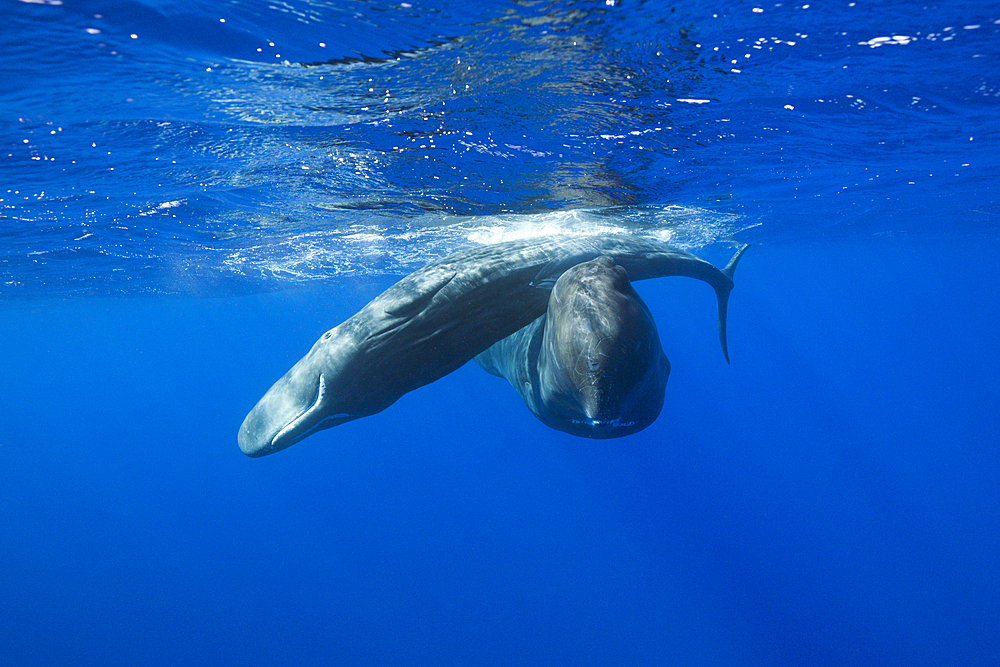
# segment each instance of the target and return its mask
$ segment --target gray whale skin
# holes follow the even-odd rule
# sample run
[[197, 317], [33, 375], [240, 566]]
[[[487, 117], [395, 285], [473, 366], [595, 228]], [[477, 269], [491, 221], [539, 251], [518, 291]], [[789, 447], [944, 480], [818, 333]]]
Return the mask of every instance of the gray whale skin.
[[550, 294], [561, 275], [572, 268], [603, 256], [627, 273], [626, 281], [678, 275], [699, 279], [713, 287], [717, 297], [720, 344], [727, 361], [726, 312], [736, 264], [747, 246], [740, 248], [723, 271], [691, 254], [654, 241], [621, 235], [554, 237], [513, 241], [463, 250], [432, 263], [402, 279], [341, 324], [322, 335], [309, 352], [266, 392], [242, 423], [238, 435], [239, 446], [247, 456], [258, 457], [284, 449], [318, 431], [384, 410], [406, 393], [441, 378], [547, 313]]
[[510, 382], [531, 412], [547, 426], [578, 436], [596, 438], [620, 437], [638, 432], [656, 420], [662, 408], [670, 364], [661, 347], [656, 325], [647, 307], [631, 286], [627, 272], [606, 255], [570, 268], [560, 276], [553, 287], [545, 314], [475, 357], [481, 368]]

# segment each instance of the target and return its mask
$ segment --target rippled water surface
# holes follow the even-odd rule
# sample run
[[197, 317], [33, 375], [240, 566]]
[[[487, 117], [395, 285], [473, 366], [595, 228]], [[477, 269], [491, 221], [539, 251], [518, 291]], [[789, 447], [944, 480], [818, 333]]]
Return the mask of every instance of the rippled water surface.
[[[256, 290], [314, 278], [403, 271], [477, 239], [536, 233], [539, 213], [560, 212], [541, 226], [584, 233], [606, 223], [638, 233], [656, 233], [695, 248], [753, 227], [742, 239], [771, 242], [836, 235], [953, 231], [992, 234], [996, 216], [999, 17], [988, 4], [960, 3], [914, 7], [907, 3], [729, 5], [616, 2], [485, 3], [267, 2], [4, 2], [1, 181], [0, 273], [8, 295]], [[925, 220], [916, 214], [930, 205], [950, 219]]]

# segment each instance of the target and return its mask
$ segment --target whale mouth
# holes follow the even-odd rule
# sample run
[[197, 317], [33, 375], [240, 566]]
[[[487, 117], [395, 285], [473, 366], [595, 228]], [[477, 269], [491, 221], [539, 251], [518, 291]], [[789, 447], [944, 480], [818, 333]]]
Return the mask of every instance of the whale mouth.
[[324, 375], [320, 374], [315, 398], [312, 404], [278, 430], [268, 443], [267, 453], [286, 448], [316, 432], [356, 418], [355, 415], [344, 413], [329, 415], [322, 415], [323, 405], [327, 391], [326, 381]]
[[307, 433], [312, 431], [308, 423], [319, 409], [326, 394], [326, 384], [324, 375], [320, 374], [315, 398], [312, 404], [278, 430], [268, 443], [270, 450], [283, 449], [305, 436], [303, 430]]
[[267, 453], [286, 448], [317, 432], [357, 418], [355, 415], [343, 413], [324, 417], [312, 425], [309, 425], [305, 414], [294, 420], [283, 428], [271, 439]]
[[239, 442], [241, 450], [248, 456], [259, 457], [284, 449], [318, 431], [355, 419], [355, 415], [344, 413], [324, 414], [324, 404], [328, 402], [328, 387], [324, 375], [320, 374], [312, 401], [304, 408], [298, 410], [292, 418], [279, 421], [279, 416], [283, 413], [287, 415], [290, 408], [294, 409], [294, 401], [290, 400], [286, 385], [276, 385], [261, 400], [248, 415], [240, 429]]

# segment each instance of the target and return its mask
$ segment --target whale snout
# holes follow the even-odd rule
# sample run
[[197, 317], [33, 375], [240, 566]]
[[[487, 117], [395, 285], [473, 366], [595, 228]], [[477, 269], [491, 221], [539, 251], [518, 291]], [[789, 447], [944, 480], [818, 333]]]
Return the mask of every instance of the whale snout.
[[615, 438], [633, 434], [645, 429], [658, 417], [663, 405], [666, 384], [670, 371], [670, 362], [661, 350], [657, 350], [658, 358], [647, 363], [643, 373], [634, 373], [613, 363], [586, 377], [578, 376], [570, 382], [565, 378], [558, 382], [550, 373], [540, 392], [541, 419], [553, 427], [578, 436], [597, 439]]
[[323, 372], [316, 367], [315, 355], [311, 353], [294, 366], [267, 391], [246, 417], [239, 430], [238, 441], [240, 448], [247, 456], [260, 457], [288, 447], [318, 430], [341, 423], [351, 416], [341, 414], [331, 414], [334, 401], [331, 384]]
[[326, 359], [314, 349], [272, 386], [248, 414], [239, 430], [238, 441], [240, 448], [248, 457], [260, 457], [286, 448], [318, 431], [338, 425], [365, 415], [358, 407], [356, 398], [361, 394], [339, 384], [340, 372], [322, 365]]
[[273, 386], [268, 391], [247, 415], [238, 431], [238, 441], [241, 451], [249, 457], [260, 457], [284, 449], [303, 437], [295, 437], [296, 425], [303, 423], [303, 418], [315, 404], [319, 393], [319, 386], [314, 392], [317, 396], [310, 396], [296, 387], [287, 374]]
[[238, 444], [243, 453], [251, 457], [259, 457], [275, 451], [272, 445], [273, 436], [277, 431], [272, 425], [273, 421], [265, 410], [260, 409], [258, 404], [245, 418], [238, 432]]

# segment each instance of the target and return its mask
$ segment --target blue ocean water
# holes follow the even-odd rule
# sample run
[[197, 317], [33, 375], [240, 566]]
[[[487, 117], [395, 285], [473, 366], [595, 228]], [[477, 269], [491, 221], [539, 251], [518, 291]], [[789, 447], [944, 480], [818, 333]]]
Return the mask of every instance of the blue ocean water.
[[[666, 3], [628, 0], [496, 2], [0, 0], [0, 644], [3, 664], [700, 665], [1000, 665], [999, 310], [995, 293], [1000, 245], [1000, 6], [984, 2]], [[661, 239], [723, 265], [737, 242], [749, 242], [729, 305], [730, 366], [717, 348], [712, 290], [681, 277], [635, 283], [654, 316], [672, 368], [663, 414], [648, 430], [620, 440], [590, 442], [538, 423], [507, 384], [470, 364], [379, 413], [320, 433], [273, 456], [249, 460], [236, 447], [236, 430], [257, 399], [325, 332], [410, 271], [460, 248], [515, 238], [613, 232]]]

